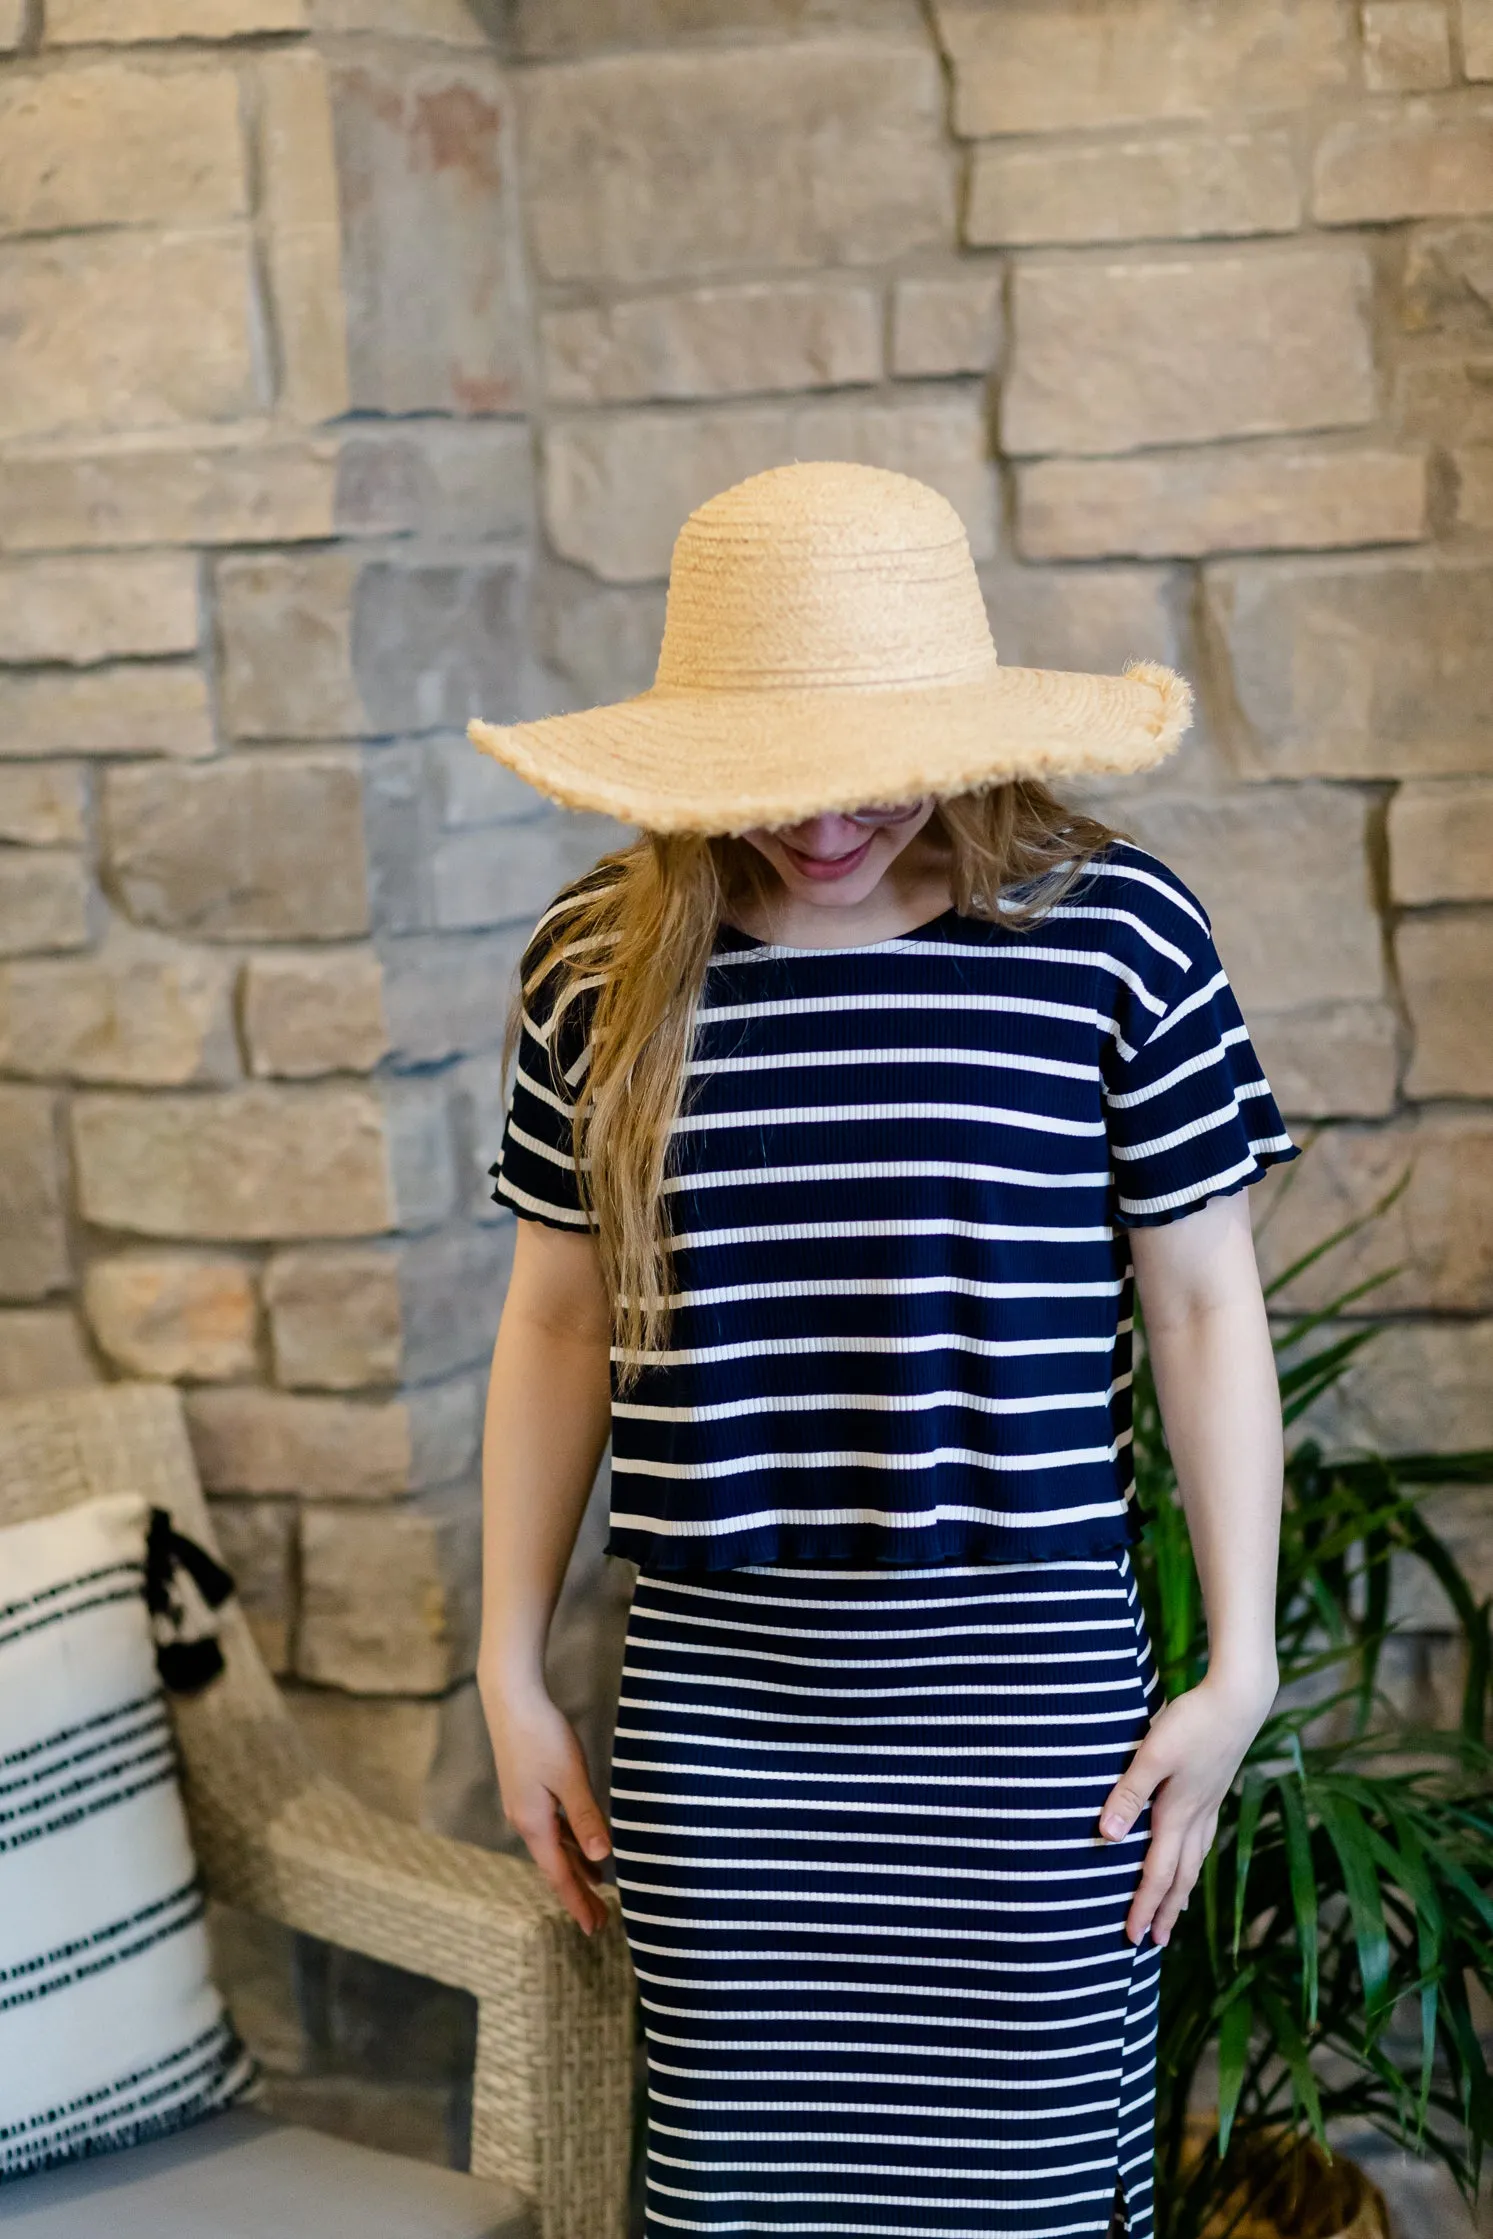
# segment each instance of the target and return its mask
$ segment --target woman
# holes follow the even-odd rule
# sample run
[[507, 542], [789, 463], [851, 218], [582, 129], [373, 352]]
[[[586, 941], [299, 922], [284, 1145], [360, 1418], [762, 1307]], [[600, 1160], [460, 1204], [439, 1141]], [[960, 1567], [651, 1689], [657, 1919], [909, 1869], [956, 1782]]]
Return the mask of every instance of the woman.
[[[1187, 689], [1161, 669], [1105, 678], [998, 669], [969, 552], [953, 510], [921, 484], [863, 468], [805, 465], [756, 477], [701, 507], [677, 542], [657, 685], [632, 703], [473, 737], [559, 800], [622, 813], [646, 835], [565, 892], [542, 919], [524, 961], [519, 1061], [494, 1194], [520, 1216], [514, 1272], [493, 1362], [486, 1448], [485, 1616], [479, 1673], [507, 1814], [582, 1929], [602, 1920], [593, 1877], [613, 1849], [650, 2050], [648, 2232], [920, 2234], [922, 2239], [1089, 2239], [1150, 2232], [1151, 2111], [1158, 1957], [1197, 1878], [1225, 1791], [1274, 1693], [1273, 1584], [1281, 1478], [1280, 1407], [1242, 1188], [1293, 1154], [1195, 899], [1163, 865], [1057, 801], [1040, 778], [1150, 767], [1186, 726]], [[614, 1446], [610, 1550], [637, 1563], [607, 1827], [542, 1675], [546, 1627], [608, 1431]], [[1212, 1660], [1204, 1683], [1160, 1712], [1130, 1561], [1129, 1362], [1136, 1289], [1206, 1597]]]

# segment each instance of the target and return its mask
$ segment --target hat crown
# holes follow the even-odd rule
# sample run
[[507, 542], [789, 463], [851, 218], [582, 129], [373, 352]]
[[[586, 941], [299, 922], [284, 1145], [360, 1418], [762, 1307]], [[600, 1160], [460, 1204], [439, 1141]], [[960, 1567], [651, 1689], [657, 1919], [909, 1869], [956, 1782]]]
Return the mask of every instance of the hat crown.
[[974, 681], [990, 672], [996, 660], [984, 603], [964, 528], [952, 504], [926, 485], [899, 473], [852, 464], [814, 462], [786, 466], [753, 476], [712, 498], [688, 518], [675, 541], [656, 690], [706, 691], [890, 690]]

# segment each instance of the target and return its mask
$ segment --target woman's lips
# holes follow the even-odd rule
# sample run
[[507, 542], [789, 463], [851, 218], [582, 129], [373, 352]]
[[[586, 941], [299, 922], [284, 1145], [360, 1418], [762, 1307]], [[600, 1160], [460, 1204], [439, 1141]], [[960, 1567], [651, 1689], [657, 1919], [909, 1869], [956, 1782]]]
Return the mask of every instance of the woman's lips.
[[849, 854], [832, 858], [824, 858], [810, 855], [794, 847], [785, 841], [780, 843], [798, 871], [808, 879], [818, 881], [833, 881], [850, 875], [864, 862], [874, 838], [874, 832], [857, 848]]

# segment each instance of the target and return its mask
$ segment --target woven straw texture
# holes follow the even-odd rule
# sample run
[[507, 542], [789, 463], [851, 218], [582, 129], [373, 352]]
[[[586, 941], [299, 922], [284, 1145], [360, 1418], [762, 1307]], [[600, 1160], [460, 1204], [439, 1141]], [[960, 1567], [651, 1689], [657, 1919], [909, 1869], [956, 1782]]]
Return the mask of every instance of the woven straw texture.
[[[230, 1601], [220, 1633], [228, 1668], [200, 1697], [174, 1702], [185, 1796], [199, 1861], [211, 1893], [318, 1937], [473, 1993], [479, 2003], [470, 2164], [475, 2175], [503, 2178], [533, 2203], [541, 2239], [619, 2239], [625, 2225], [632, 2077], [632, 1991], [628, 1958], [616, 1914], [589, 1940], [577, 1930], [530, 1865], [429, 1834], [368, 1809], [316, 1770], [258, 1654], [241, 1611]], [[217, 1552], [176, 1394], [165, 1386], [124, 1386], [0, 1403], [0, 1526], [111, 1493], [136, 1492], [171, 1512], [182, 1530]]]
[[954, 794], [1003, 779], [1139, 773], [1173, 750], [1189, 723], [1191, 694], [1183, 680], [1157, 665], [1136, 662], [1120, 677], [1000, 666], [967, 538], [956, 511], [941, 495], [908, 476], [862, 466], [814, 462], [773, 469], [720, 492], [686, 520], [674, 546], [663, 644], [653, 687], [623, 703], [511, 726], [470, 723], [471, 740], [562, 805], [607, 812], [650, 830], [723, 833], [797, 822], [820, 812]]

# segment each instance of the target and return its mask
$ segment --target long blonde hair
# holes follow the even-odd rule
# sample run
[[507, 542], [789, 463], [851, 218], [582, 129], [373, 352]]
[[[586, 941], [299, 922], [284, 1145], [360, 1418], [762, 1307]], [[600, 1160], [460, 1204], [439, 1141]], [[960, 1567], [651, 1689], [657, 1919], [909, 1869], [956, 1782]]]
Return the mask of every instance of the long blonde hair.
[[[582, 1202], [591, 1213], [613, 1314], [619, 1388], [628, 1389], [651, 1357], [667, 1347], [671, 1315], [671, 1258], [663, 1198], [671, 1131], [683, 1105], [699, 995], [721, 919], [744, 898], [765, 899], [776, 881], [755, 849], [739, 839], [647, 834], [602, 860], [552, 907], [526, 955], [504, 1047], [505, 1074], [515, 1051], [526, 1005], [543, 1013], [555, 1092], [574, 1096], [573, 1159]], [[1036, 924], [1081, 879], [1090, 860], [1117, 836], [1110, 827], [1066, 807], [1035, 781], [1015, 781], [940, 801], [926, 831], [947, 844], [952, 905], [963, 915], [1024, 927]], [[566, 1023], [591, 1053], [573, 1093], [562, 1076], [559, 1049]]]

